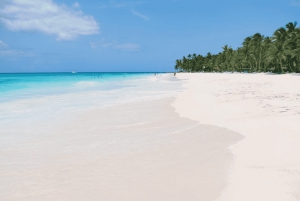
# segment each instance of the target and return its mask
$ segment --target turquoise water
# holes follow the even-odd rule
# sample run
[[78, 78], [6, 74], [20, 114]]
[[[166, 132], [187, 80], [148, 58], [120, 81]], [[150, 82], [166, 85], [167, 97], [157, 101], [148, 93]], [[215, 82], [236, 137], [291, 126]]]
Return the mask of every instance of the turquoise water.
[[36, 124], [39, 122], [64, 121], [83, 111], [94, 110], [121, 104], [128, 103], [151, 100], [174, 96], [178, 93], [181, 85], [173, 75], [169, 74], [162, 74], [154, 75], [154, 73], [74, 73], [33, 73], [31, 74], [0, 74], [0, 130], [15, 125]]
[[16, 73], [12, 74], [6, 73], [4, 74], [0, 74], [0, 102], [4, 102], [26, 98], [30, 98], [43, 96], [48, 95], [63, 94], [81, 91], [98, 90], [108, 90], [113, 89], [126, 86], [116, 85], [116, 82], [122, 82], [130, 79], [134, 79], [151, 75], [152, 73], [24, 73], [20, 74]]

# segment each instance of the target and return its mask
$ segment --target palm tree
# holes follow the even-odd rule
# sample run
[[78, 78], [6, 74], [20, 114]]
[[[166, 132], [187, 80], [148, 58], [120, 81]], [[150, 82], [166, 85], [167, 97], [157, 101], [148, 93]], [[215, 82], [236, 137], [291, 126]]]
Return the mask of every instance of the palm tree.
[[202, 70], [204, 71], [206, 71], [204, 70], [209, 71], [209, 69], [211, 69], [213, 64], [212, 63], [212, 54], [209, 52], [208, 52], [204, 60], [205, 61], [202, 66]]
[[235, 52], [234, 50], [233, 58], [232, 60], [235, 65], [236, 63], [237, 69], [237, 71], [240, 72], [242, 71], [243, 65], [243, 55], [242, 48], [238, 48]]
[[176, 61], [175, 68], [176, 72], [177, 71], [181, 69], [182, 69], [182, 61], [178, 59]]
[[227, 45], [225, 45], [221, 48], [223, 49], [223, 53], [222, 51], [223, 55], [224, 61], [223, 60], [224, 69], [229, 70], [229, 62], [230, 58], [229, 49], [230, 47]]
[[262, 68], [264, 72], [266, 72], [268, 68], [269, 64], [268, 60], [267, 59], [267, 54], [271, 46], [272, 42], [270, 38], [271, 37], [265, 37], [262, 44]]
[[281, 74], [283, 71], [284, 63], [287, 57], [286, 56], [285, 48], [283, 43], [273, 43], [270, 49], [269, 50], [267, 55], [268, 61], [272, 61], [277, 64], [277, 65], [278, 73], [280, 69]]
[[255, 71], [260, 71], [261, 69], [262, 54], [263, 50], [262, 51], [263, 46], [262, 46], [264, 38], [264, 36], [259, 33], [255, 33], [257, 34], [254, 34], [251, 41], [250, 42], [251, 49], [253, 57], [255, 61]]
[[293, 56], [294, 54], [295, 60], [295, 71], [298, 72], [300, 71], [300, 28], [296, 28], [298, 29], [294, 32], [296, 33], [295, 39], [296, 47], [292, 52]]
[[248, 37], [244, 39], [242, 50], [244, 54], [245, 58], [244, 61], [247, 65], [247, 70], [248, 68], [250, 72], [251, 71], [253, 67], [252, 60], [251, 46], [250, 46], [252, 38], [253, 37]]
[[273, 69], [273, 66], [279, 72], [283, 72], [287, 67], [289, 72], [300, 72], [300, 27], [297, 28], [297, 22], [291, 22], [280, 28], [274, 32], [272, 37], [266, 37], [259, 33], [253, 35], [244, 39], [242, 46], [234, 50], [230, 46], [226, 45], [222, 47], [222, 51], [217, 54], [211, 54], [210, 52], [205, 56], [193, 54], [189, 54], [188, 56], [176, 61], [175, 69], [188, 72], [201, 71], [217, 71], [221, 72], [225, 71], [240, 71], [248, 69], [250, 71], [267, 71]]
[[291, 22], [286, 25], [287, 33], [287, 38], [284, 42], [287, 48], [286, 52], [287, 56], [287, 64], [291, 72], [296, 71], [297, 71], [297, 52], [298, 54], [297, 47], [297, 42], [299, 29], [296, 29], [297, 22], [291, 23]]
[[287, 24], [286, 27], [288, 33], [291, 33], [295, 31], [296, 30], [297, 22], [291, 23], [293, 22], [291, 22]]

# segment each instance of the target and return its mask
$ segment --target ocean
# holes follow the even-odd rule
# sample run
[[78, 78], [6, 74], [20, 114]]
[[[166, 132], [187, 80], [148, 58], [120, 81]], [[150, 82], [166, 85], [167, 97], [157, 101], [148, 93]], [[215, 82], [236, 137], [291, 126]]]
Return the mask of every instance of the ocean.
[[117, 89], [134, 87], [134, 81], [147, 77], [155, 74], [153, 73], [15, 73], [13, 74], [7, 73], [3, 74], [0, 74], [0, 102], [5, 102], [23, 99], [42, 97], [51, 95], [68, 94], [81, 92], [105, 90], [115, 90]]
[[[27, 128], [31, 124], [33, 128], [47, 124], [70, 122], [76, 115], [85, 111], [100, 109], [112, 106], [126, 103], [157, 99], [176, 95], [180, 90], [181, 85], [172, 74], [162, 73], [155, 74], [153, 73], [77, 73], [33, 73], [11, 74], [0, 74], [0, 147], [8, 136], [21, 136], [23, 126]], [[14, 134], [9, 134], [14, 127]], [[16, 127], [21, 128], [16, 130]]]

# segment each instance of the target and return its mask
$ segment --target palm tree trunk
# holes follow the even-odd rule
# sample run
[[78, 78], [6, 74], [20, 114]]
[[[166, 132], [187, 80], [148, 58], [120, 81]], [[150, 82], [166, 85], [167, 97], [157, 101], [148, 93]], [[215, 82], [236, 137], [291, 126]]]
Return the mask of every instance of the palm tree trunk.
[[250, 68], [249, 71], [251, 71], [253, 67], [251, 61], [248, 63], [250, 64]]
[[259, 70], [261, 70], [261, 60], [262, 54], [261, 53], [262, 51], [260, 47], [260, 51], [259, 64]]

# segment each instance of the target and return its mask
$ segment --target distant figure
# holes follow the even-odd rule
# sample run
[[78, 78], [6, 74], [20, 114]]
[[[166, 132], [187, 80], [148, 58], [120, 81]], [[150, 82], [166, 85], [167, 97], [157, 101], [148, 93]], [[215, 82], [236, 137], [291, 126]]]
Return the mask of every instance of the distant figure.
[[174, 72], [174, 76], [176, 76], [176, 72]]

